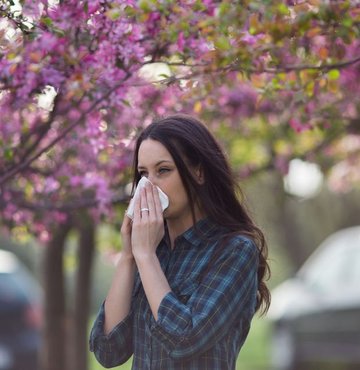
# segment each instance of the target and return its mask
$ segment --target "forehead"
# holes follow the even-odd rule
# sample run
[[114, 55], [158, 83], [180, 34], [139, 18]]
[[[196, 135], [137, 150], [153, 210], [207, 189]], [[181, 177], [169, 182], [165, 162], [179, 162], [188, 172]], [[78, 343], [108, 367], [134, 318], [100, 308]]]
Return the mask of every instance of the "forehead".
[[151, 139], [145, 139], [140, 145], [138, 153], [138, 166], [147, 166], [154, 165], [161, 161], [169, 161], [173, 162], [173, 159], [171, 155], [164, 145], [158, 141]]

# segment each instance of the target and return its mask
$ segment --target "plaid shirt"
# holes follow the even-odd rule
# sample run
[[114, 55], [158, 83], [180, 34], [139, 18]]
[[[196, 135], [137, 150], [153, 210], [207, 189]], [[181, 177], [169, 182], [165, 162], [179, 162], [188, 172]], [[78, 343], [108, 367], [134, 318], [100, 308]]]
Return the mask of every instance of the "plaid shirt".
[[[206, 219], [199, 222], [176, 239], [174, 249], [170, 249], [164, 238], [157, 248], [157, 255], [172, 290], [163, 298], [158, 311], [158, 321], [154, 319], [137, 272], [133, 293], [131, 313], [106, 336], [103, 331], [104, 317], [104, 306], [102, 305], [93, 326], [90, 338], [90, 350], [94, 352], [99, 362], [106, 367], [113, 367], [125, 362], [134, 354], [132, 369], [141, 370], [226, 370], [235, 369], [237, 357], [250, 329], [250, 323], [255, 311], [257, 288], [258, 251], [253, 241], [241, 235], [232, 237], [225, 243], [220, 243], [224, 240], [225, 230]], [[222, 248], [220, 254], [217, 247]]]

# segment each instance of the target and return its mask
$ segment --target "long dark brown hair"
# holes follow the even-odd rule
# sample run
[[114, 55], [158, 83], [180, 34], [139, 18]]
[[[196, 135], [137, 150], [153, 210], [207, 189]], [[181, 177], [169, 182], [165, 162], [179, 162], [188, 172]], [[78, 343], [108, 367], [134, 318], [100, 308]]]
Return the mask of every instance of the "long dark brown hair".
[[[270, 275], [270, 269], [267, 260], [268, 249], [264, 235], [260, 229], [254, 224], [245, 207], [239, 199], [241, 192], [226, 158], [221, 148], [213, 136], [203, 123], [188, 115], [178, 114], [155, 120], [142, 131], [136, 142], [134, 161], [134, 180], [132, 184], [136, 185], [140, 179], [140, 175], [137, 170], [138, 162], [138, 153], [141, 143], [146, 139], [153, 139], [163, 144], [171, 155], [178, 170], [189, 199], [192, 209], [193, 218], [195, 221], [195, 213], [194, 206], [196, 201], [206, 215], [217, 224], [223, 226], [229, 231], [230, 235], [241, 234], [251, 237], [255, 242], [259, 250], [259, 265], [257, 274], [258, 278], [257, 310], [261, 308], [262, 314], [268, 310], [270, 303], [270, 293], [265, 282]], [[190, 168], [201, 168], [203, 180], [201, 184], [194, 176]]]

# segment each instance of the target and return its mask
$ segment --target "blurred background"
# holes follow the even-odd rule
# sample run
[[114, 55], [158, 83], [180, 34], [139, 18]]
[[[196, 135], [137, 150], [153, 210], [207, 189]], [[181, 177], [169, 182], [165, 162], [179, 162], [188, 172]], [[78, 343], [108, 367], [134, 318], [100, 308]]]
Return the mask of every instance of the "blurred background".
[[156, 117], [182, 112], [194, 115], [203, 121], [223, 146], [245, 195], [244, 200], [268, 239], [272, 276], [268, 282], [273, 294], [272, 306], [267, 316], [254, 318], [251, 333], [238, 359], [238, 370], [360, 370], [359, 238], [360, 178], [360, 7], [358, 0], [331, 1], [313, 0], [176, 1], [132, 0], [111, 1], [94, 0], [4, 0], [0, 5], [0, 370], [101, 370], [88, 348], [89, 331], [97, 311], [107, 292], [121, 246], [119, 232], [130, 191], [133, 138]]

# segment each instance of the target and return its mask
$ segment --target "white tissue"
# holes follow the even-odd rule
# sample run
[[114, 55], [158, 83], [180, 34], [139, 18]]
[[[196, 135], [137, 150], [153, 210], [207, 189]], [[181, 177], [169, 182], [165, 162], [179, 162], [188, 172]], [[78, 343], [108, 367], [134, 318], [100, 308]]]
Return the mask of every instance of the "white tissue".
[[[136, 189], [133, 197], [130, 202], [129, 206], [126, 212], [127, 216], [132, 219], [133, 219], [134, 209], [134, 200], [138, 197], [140, 193], [140, 189], [144, 187], [147, 182], [152, 183], [146, 177], [142, 177], [139, 182]], [[158, 191], [161, 204], [163, 212], [169, 205], [169, 201], [168, 197], [160, 188], [156, 186], [156, 187]]]

